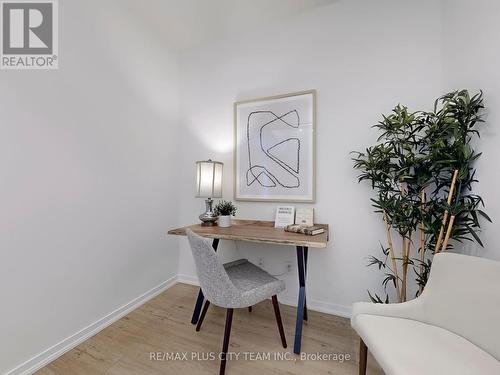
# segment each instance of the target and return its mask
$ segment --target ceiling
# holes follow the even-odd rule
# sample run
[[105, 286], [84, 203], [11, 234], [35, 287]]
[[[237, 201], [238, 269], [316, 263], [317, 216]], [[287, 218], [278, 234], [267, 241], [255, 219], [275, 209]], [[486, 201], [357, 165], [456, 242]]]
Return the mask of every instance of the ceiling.
[[150, 0], [146, 1], [126, 0], [118, 2], [122, 11], [126, 10], [133, 19], [154, 29], [171, 48], [178, 49], [186, 49], [202, 43], [229, 35], [256, 29], [267, 24], [276, 22], [297, 15], [313, 8], [332, 3], [336, 0]]

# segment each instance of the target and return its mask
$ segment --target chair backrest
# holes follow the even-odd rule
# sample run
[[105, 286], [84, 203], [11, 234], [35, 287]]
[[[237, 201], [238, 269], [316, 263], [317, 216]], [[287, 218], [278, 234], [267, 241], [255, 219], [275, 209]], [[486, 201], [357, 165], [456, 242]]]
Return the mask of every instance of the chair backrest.
[[446, 329], [460, 335], [500, 360], [500, 262], [477, 257], [448, 253], [439, 253], [434, 258], [429, 280], [422, 295], [425, 321], [429, 323]]
[[196, 267], [198, 277], [201, 288], [204, 295], [211, 303], [221, 307], [228, 307], [234, 301], [240, 298], [240, 294], [230, 279], [222, 264], [219, 260], [215, 252], [210, 244], [207, 240], [188, 229], [187, 234], [190, 244]]

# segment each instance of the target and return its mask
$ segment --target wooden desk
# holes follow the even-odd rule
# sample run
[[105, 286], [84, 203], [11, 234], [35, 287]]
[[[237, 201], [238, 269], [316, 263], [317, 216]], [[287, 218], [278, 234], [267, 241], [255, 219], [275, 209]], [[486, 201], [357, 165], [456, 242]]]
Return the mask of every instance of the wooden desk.
[[[205, 227], [198, 224], [171, 230], [167, 234], [185, 236], [187, 228], [204, 237], [213, 239], [213, 247], [216, 252], [220, 238], [221, 239], [252, 242], [270, 244], [296, 246], [299, 283], [299, 290], [294, 347], [294, 353], [300, 354], [301, 350], [301, 342], [303, 321], [308, 319], [307, 313], [306, 294], [306, 284], [308, 253], [308, 248], [326, 248], [329, 236], [329, 227], [325, 224], [316, 224], [325, 228], [325, 233], [314, 236], [309, 236], [301, 234], [285, 232], [283, 229], [274, 228], [274, 222], [268, 221], [240, 220], [233, 220], [233, 225], [228, 228], [221, 228], [217, 226], [209, 227]], [[200, 289], [191, 321], [192, 324], [197, 324], [204, 299], [203, 293]]]

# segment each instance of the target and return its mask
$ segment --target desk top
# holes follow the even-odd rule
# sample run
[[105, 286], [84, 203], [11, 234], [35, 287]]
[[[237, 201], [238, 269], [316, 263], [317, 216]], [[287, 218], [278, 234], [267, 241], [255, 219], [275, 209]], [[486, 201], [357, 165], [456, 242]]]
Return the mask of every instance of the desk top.
[[168, 231], [168, 234], [185, 236], [188, 228], [199, 235], [209, 238], [223, 239], [274, 244], [283, 245], [302, 246], [314, 248], [326, 248], [329, 236], [329, 228], [327, 224], [314, 224], [324, 228], [325, 232], [321, 234], [313, 236], [295, 233], [287, 232], [280, 228], [274, 228], [274, 221], [238, 220], [233, 219], [231, 228], [222, 228], [218, 226], [202, 226], [198, 224], [175, 229]]

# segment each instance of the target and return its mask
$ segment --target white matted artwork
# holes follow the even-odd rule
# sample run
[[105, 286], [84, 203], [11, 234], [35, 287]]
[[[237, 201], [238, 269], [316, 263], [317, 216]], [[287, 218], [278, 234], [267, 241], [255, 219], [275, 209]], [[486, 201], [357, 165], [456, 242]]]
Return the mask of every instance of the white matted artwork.
[[239, 102], [235, 103], [235, 144], [234, 177], [235, 199], [245, 201], [314, 202], [315, 192], [315, 91], [311, 90], [297, 93]]

